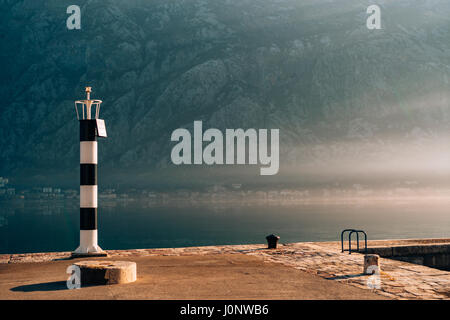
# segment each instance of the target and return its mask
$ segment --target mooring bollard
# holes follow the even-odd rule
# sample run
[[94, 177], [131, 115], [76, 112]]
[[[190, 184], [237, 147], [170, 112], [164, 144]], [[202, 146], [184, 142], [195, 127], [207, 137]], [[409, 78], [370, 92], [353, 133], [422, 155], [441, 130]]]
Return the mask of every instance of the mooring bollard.
[[268, 249], [276, 249], [277, 247], [277, 243], [280, 238], [280, 237], [273, 234], [272, 234], [268, 236], [267, 235], [266, 239], [268, 243]]
[[364, 268], [363, 273], [366, 274], [373, 274], [381, 271], [379, 263], [379, 255], [373, 254], [368, 254], [364, 256]]

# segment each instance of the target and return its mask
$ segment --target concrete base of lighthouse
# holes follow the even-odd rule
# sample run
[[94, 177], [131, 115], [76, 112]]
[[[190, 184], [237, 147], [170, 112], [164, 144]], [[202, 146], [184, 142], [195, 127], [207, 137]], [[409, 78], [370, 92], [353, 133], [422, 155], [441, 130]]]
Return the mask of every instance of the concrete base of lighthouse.
[[106, 257], [107, 253], [100, 248], [97, 243], [97, 230], [80, 230], [80, 246], [72, 253], [72, 257]]

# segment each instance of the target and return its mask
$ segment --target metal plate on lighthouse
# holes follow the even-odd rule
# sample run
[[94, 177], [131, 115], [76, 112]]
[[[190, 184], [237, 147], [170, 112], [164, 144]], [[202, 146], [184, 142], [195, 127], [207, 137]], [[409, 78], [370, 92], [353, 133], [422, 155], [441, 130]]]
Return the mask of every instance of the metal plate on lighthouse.
[[97, 136], [106, 138], [107, 136], [107, 134], [104, 120], [102, 119], [96, 119], [97, 135]]

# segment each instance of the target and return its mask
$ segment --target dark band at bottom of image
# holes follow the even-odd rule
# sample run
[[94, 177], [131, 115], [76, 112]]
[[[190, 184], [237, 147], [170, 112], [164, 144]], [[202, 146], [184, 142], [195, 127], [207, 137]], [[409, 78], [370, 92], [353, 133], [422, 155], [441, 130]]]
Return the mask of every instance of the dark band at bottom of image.
[[5, 307], [30, 307], [23, 309], [25, 313], [43, 311], [50, 307], [56, 312], [60, 310], [72, 310], [74, 315], [88, 311], [91, 316], [104, 316], [110, 313], [115, 315], [129, 312], [138, 313], [152, 317], [157, 315], [166, 319], [288, 319], [297, 318], [308, 313], [312, 315], [344, 314], [359, 310], [377, 310], [382, 307], [384, 311], [398, 310], [406, 315], [415, 313], [424, 308], [431, 307], [436, 311], [448, 309], [449, 301], [411, 300], [383, 300], [268, 300], [143, 300], [84, 300], [80, 301], [68, 300], [39, 300], [23, 301], [15, 300], [13, 301], [1, 301], [0, 306]]

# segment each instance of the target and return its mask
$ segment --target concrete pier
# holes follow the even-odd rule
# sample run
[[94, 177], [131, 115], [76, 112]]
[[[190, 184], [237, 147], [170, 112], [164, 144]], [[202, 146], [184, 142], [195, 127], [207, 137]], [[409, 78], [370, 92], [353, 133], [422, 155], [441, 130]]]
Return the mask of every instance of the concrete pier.
[[[277, 249], [266, 249], [266, 244], [157, 249], [108, 250], [108, 260], [135, 261], [139, 270], [137, 281], [132, 283], [104, 286], [87, 287], [76, 290], [68, 290], [65, 285], [68, 275], [64, 273], [68, 266], [82, 260], [78, 259], [69, 259], [71, 252], [0, 255], [0, 299], [387, 299], [450, 299], [450, 272], [412, 263], [381, 257], [380, 288], [373, 289], [367, 285], [370, 275], [363, 274], [364, 254], [352, 253], [340, 253], [340, 242], [305, 242], [279, 245]], [[409, 240], [391, 240], [369, 241], [369, 247], [416, 245], [424, 239]], [[450, 239], [439, 239], [439, 244], [450, 243]]]

